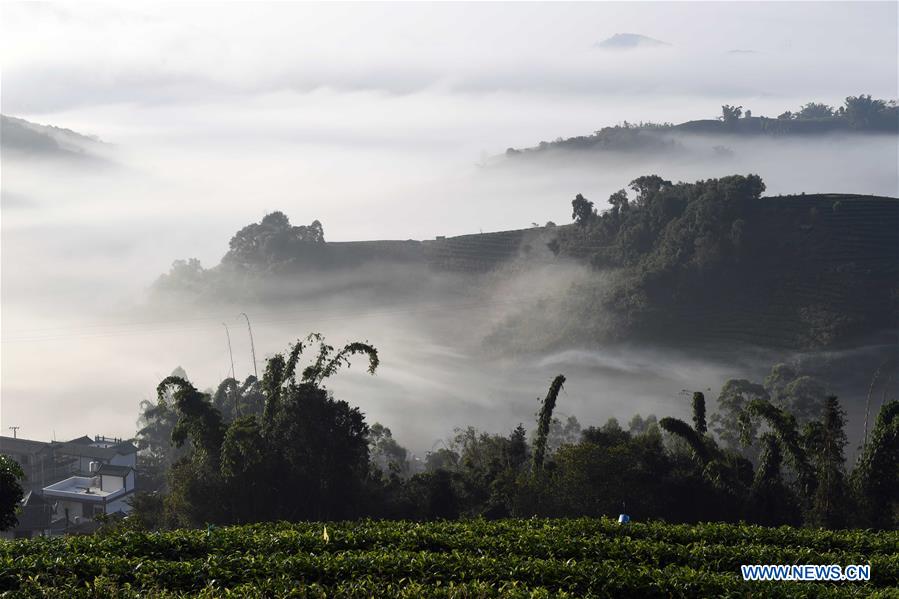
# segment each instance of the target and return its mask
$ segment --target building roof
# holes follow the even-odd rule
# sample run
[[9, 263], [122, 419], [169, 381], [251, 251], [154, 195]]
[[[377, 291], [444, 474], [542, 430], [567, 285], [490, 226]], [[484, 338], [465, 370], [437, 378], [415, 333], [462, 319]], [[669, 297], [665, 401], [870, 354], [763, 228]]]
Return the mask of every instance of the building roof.
[[36, 441], [27, 439], [10, 437], [4, 436], [0, 436], [0, 453], [6, 453], [35, 454], [47, 448], [51, 444], [48, 442]]
[[112, 492], [101, 489], [99, 477], [90, 477], [74, 476], [43, 488], [44, 497], [52, 497], [74, 499], [82, 501], [98, 502], [124, 495], [131, 491], [123, 487]]
[[12, 437], [0, 436], [0, 453], [36, 454], [51, 447], [59, 453], [64, 455], [95, 458], [107, 460], [111, 459], [116, 455], [128, 455], [139, 451], [130, 441], [123, 441], [114, 445], [102, 446], [94, 445], [95, 441], [86, 436], [81, 437], [65, 442], [44, 442]]
[[78, 443], [68, 442], [58, 445], [57, 452], [62, 454], [82, 457], [86, 457], [109, 460], [117, 454], [116, 450], [112, 448], [95, 447]]
[[51, 520], [52, 508], [48, 502], [40, 495], [34, 492], [28, 491], [20, 503], [22, 509], [17, 515], [17, 521], [16, 530], [40, 530], [48, 528]]
[[68, 443], [84, 445], [89, 445], [94, 442], [89, 436], [85, 435], [71, 440]]
[[129, 441], [124, 441], [115, 446], [116, 452], [122, 455], [126, 455], [137, 452], [138, 448], [133, 444]]
[[97, 472], [98, 474], [102, 475], [125, 476], [134, 469], [129, 466], [123, 466], [108, 464], [101, 464]]
[[114, 446], [106, 447], [100, 447], [92, 445], [87, 445], [76, 442], [69, 442], [60, 444], [57, 448], [58, 453], [75, 456], [107, 460], [111, 459], [117, 455], [126, 455], [138, 452], [137, 449], [131, 442], [125, 441]]

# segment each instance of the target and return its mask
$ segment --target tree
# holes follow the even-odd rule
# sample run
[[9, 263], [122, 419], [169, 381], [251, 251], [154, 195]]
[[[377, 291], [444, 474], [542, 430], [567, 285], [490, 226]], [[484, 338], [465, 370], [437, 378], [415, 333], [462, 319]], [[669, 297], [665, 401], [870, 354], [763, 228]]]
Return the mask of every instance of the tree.
[[830, 118], [834, 116], [834, 108], [823, 103], [810, 102], [802, 106], [796, 117], [802, 119], [811, 119]]
[[847, 443], [845, 432], [845, 413], [839, 404], [837, 397], [829, 396], [825, 402], [824, 411], [820, 426], [812, 428], [809, 438], [811, 453], [814, 457], [817, 485], [814, 496], [810, 520], [814, 524], [828, 528], [840, 528], [846, 523], [850, 498], [846, 479], [844, 449]]
[[751, 521], [770, 526], [777, 526], [786, 524], [795, 525], [799, 523], [800, 517], [799, 510], [795, 498], [783, 480], [781, 471], [782, 455], [780, 445], [776, 436], [771, 433], [766, 433], [761, 437], [762, 449], [760, 460], [752, 485], [749, 504]]
[[742, 106], [722, 105], [722, 115], [720, 118], [725, 124], [732, 125], [742, 116]]
[[703, 392], [694, 392], [692, 399], [693, 420], [694, 428], [699, 435], [705, 435], [707, 431], [705, 398]]
[[768, 400], [769, 396], [767, 391], [762, 385], [756, 384], [744, 379], [733, 379], [724, 384], [718, 398], [718, 411], [711, 417], [712, 428], [725, 447], [737, 449], [743, 446], [751, 446], [755, 441], [758, 426], [754, 423], [742, 421], [741, 416], [748, 404], [754, 400]]
[[882, 100], [878, 100], [872, 99], [871, 95], [866, 95], [862, 94], [856, 97], [850, 96], [845, 99], [845, 114], [850, 126], [856, 129], [866, 129], [875, 127], [881, 119], [880, 117], [886, 112], [887, 104]]
[[591, 222], [596, 215], [593, 202], [589, 201], [580, 194], [577, 194], [574, 200], [572, 200], [572, 217], [578, 225], [585, 225]]
[[[190, 441], [190, 453], [175, 464], [170, 473], [172, 491], [166, 499], [166, 510], [172, 523], [192, 526], [203, 522], [243, 522], [270, 519], [344, 518], [358, 514], [369, 466], [368, 429], [361, 412], [342, 401], [336, 401], [322, 383], [348, 363], [353, 355], [366, 354], [372, 375], [379, 364], [377, 350], [367, 343], [355, 342], [338, 349], [325, 343], [323, 336], [315, 333], [293, 345], [287, 357], [279, 353], [269, 359], [258, 391], [265, 400], [260, 412], [242, 415], [228, 422], [208, 394], [201, 393], [182, 377], [167, 377], [158, 388], [160, 400], [171, 390], [172, 406], [178, 417], [171, 436], [177, 446]], [[318, 342], [318, 352], [310, 364], [300, 370], [298, 363], [303, 352], [311, 342]], [[241, 389], [227, 382], [219, 388], [229, 396]]]
[[657, 175], [645, 175], [637, 178], [631, 181], [628, 187], [636, 193], [635, 203], [638, 205], [644, 205], [648, 203], [651, 198], [658, 194], [664, 189], [671, 187], [671, 181], [665, 180]]
[[391, 430], [379, 423], [375, 423], [369, 429], [369, 436], [368, 440], [371, 463], [382, 472], [386, 474], [396, 473], [398, 475], [407, 475], [410, 466], [407, 461], [408, 451], [393, 439]]
[[891, 401], [882, 407], [878, 415], [868, 443], [864, 448], [852, 476], [852, 481], [859, 499], [861, 514], [867, 525], [883, 529], [899, 527], [899, 401]]
[[25, 474], [18, 462], [4, 455], [0, 455], [0, 532], [15, 527], [18, 521], [16, 514], [19, 504], [25, 495], [20, 482], [25, 479]]
[[551, 384], [547, 394], [541, 405], [541, 409], [538, 415], [538, 427], [534, 446], [533, 469], [535, 473], [539, 473], [542, 469], [547, 447], [547, 439], [552, 418], [552, 413], [555, 407], [558, 395], [566, 379], [561, 373], [555, 377]]
[[802, 375], [791, 365], [780, 363], [773, 366], [769, 374], [764, 380], [763, 385], [768, 392], [772, 403], [785, 409], [795, 416], [800, 425], [818, 418], [822, 412], [826, 388], [824, 382], [814, 377]]
[[610, 195], [608, 202], [612, 207], [611, 211], [613, 216], [617, 218], [619, 215], [627, 212], [629, 205], [629, 201], [627, 193], [624, 189], [622, 189]]
[[670, 417], [664, 417], [659, 422], [660, 427], [667, 432], [685, 441], [692, 451], [694, 456], [698, 462], [704, 465], [711, 459], [712, 455], [702, 437], [689, 425], [681, 420]]
[[187, 260], [174, 260], [168, 273], [160, 275], [153, 285], [154, 290], [160, 292], [175, 292], [202, 293], [207, 285], [209, 272], [203, 268], [200, 260], [196, 258], [191, 258]]
[[651, 414], [644, 419], [641, 415], [635, 414], [628, 423], [628, 432], [633, 436], [650, 433], [658, 428], [658, 418], [653, 414]]
[[310, 249], [325, 242], [322, 225], [317, 219], [307, 226], [292, 226], [287, 216], [279, 210], [266, 215], [259, 223], [253, 223], [244, 227], [233, 236], [229, 243], [229, 250], [221, 262], [244, 269], [267, 270], [281, 263], [289, 263]]
[[[166, 490], [166, 474], [170, 467], [185, 454], [186, 449], [175, 445], [172, 440], [172, 432], [178, 420], [178, 415], [174, 409], [171, 389], [168, 389], [162, 398], [154, 402], [147, 400], [141, 402], [137, 425], [138, 429], [135, 438], [135, 444], [138, 450], [137, 457], [137, 465], [140, 471], [139, 483], [141, 490], [151, 493]], [[172, 371], [171, 376], [188, 379], [186, 372], [179, 366]]]
[[564, 423], [555, 417], [551, 420], [549, 433], [547, 439], [547, 447], [548, 453], [552, 453], [564, 444], [573, 444], [579, 442], [581, 435], [581, 427], [579, 422], [575, 416], [569, 416]]

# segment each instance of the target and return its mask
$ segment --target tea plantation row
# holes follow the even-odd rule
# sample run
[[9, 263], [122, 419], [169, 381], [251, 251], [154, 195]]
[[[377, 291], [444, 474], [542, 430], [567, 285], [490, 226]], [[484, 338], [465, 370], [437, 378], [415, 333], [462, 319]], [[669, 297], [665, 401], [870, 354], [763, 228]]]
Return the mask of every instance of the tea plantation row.
[[[628, 597], [748, 596], [763, 597], [899, 597], [899, 532], [835, 531], [714, 524], [692, 525], [641, 523], [620, 526], [610, 519], [544, 519], [419, 523], [365, 521], [327, 524], [327, 541], [321, 523], [278, 523], [154, 533], [129, 531], [90, 536], [0, 542], [0, 596], [45, 597], [377, 597]], [[744, 582], [740, 574], [740, 564], [871, 564], [870, 582], [813, 583]]]

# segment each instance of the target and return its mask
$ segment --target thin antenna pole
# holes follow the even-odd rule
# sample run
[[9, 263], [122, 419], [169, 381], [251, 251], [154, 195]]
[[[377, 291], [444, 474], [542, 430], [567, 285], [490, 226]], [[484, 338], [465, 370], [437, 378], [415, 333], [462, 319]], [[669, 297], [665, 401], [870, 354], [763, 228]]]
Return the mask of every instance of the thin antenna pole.
[[17, 438], [17, 430], [22, 427], [18, 426], [9, 426], [8, 428], [13, 431], [13, 435], [14, 439]]
[[233, 353], [231, 344], [230, 335], [228, 327], [226, 323], [222, 323], [224, 328], [225, 328], [231, 366], [231, 378], [236, 379], [233, 357]]
[[241, 311], [240, 316], [243, 316], [246, 320], [248, 328], [251, 345], [251, 351], [253, 362], [254, 370], [254, 374], [258, 381], [258, 372], [256, 362], [254, 343], [252, 330], [249, 319], [246, 313], [242, 312]]

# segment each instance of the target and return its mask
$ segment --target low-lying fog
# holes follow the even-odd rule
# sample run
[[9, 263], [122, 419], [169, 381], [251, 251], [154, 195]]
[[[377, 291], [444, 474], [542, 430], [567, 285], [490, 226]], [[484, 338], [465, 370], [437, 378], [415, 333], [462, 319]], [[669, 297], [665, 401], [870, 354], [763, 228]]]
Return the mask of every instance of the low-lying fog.
[[[15, 155], [4, 146], [2, 176], [2, 427], [19, 426], [20, 437], [65, 439], [85, 434], [132, 436], [139, 402], [153, 396], [155, 384], [180, 364], [200, 388], [212, 387], [231, 370], [222, 322], [229, 323], [238, 376], [253, 372], [241, 310], [252, 318], [258, 362], [311, 331], [323, 331], [332, 344], [366, 338], [381, 350], [382, 367], [374, 378], [359, 367], [339, 374], [330, 385], [335, 392], [392, 429], [399, 441], [422, 453], [461, 424], [506, 432], [522, 421], [528, 426], [552, 376], [561, 372], [569, 378], [558, 411], [592, 425], [614, 415], [625, 423], [635, 412], [684, 415], [689, 407], [680, 390], [713, 389], [734, 375], [760, 379], [776, 356], [723, 356], [719, 360], [658, 348], [612, 347], [599, 351], [573, 347], [547, 355], [494, 356], [480, 344], [482, 329], [526, 291], [512, 285], [477, 301], [456, 297], [439, 281], [432, 296], [408, 302], [349, 298], [282, 305], [203, 306], [164, 313], [147, 309], [146, 289], [175, 259], [197, 257], [208, 267], [217, 264], [235, 231], [274, 210], [284, 211], [296, 225], [321, 220], [328, 240], [425, 238], [570, 222], [570, 198], [580, 192], [599, 204], [637, 175], [653, 173], [678, 181], [757, 171], [767, 181], [768, 193], [845, 192], [899, 196], [895, 136], [831, 136], [802, 139], [694, 140], [731, 149], [730, 158], [615, 159], [579, 156], [539, 166], [495, 164], [505, 149], [593, 131], [623, 121], [679, 121], [716, 117], [722, 104], [738, 104], [769, 117], [812, 100], [837, 105], [850, 93], [888, 97], [896, 92], [896, 5], [718, 5], [679, 3], [662, 5], [266, 5], [235, 5], [127, 9], [42, 5], [4, 5], [2, 113], [101, 137], [103, 161], [74, 161]], [[636, 31], [671, 45], [629, 50], [598, 49], [594, 44], [620, 31]]]

